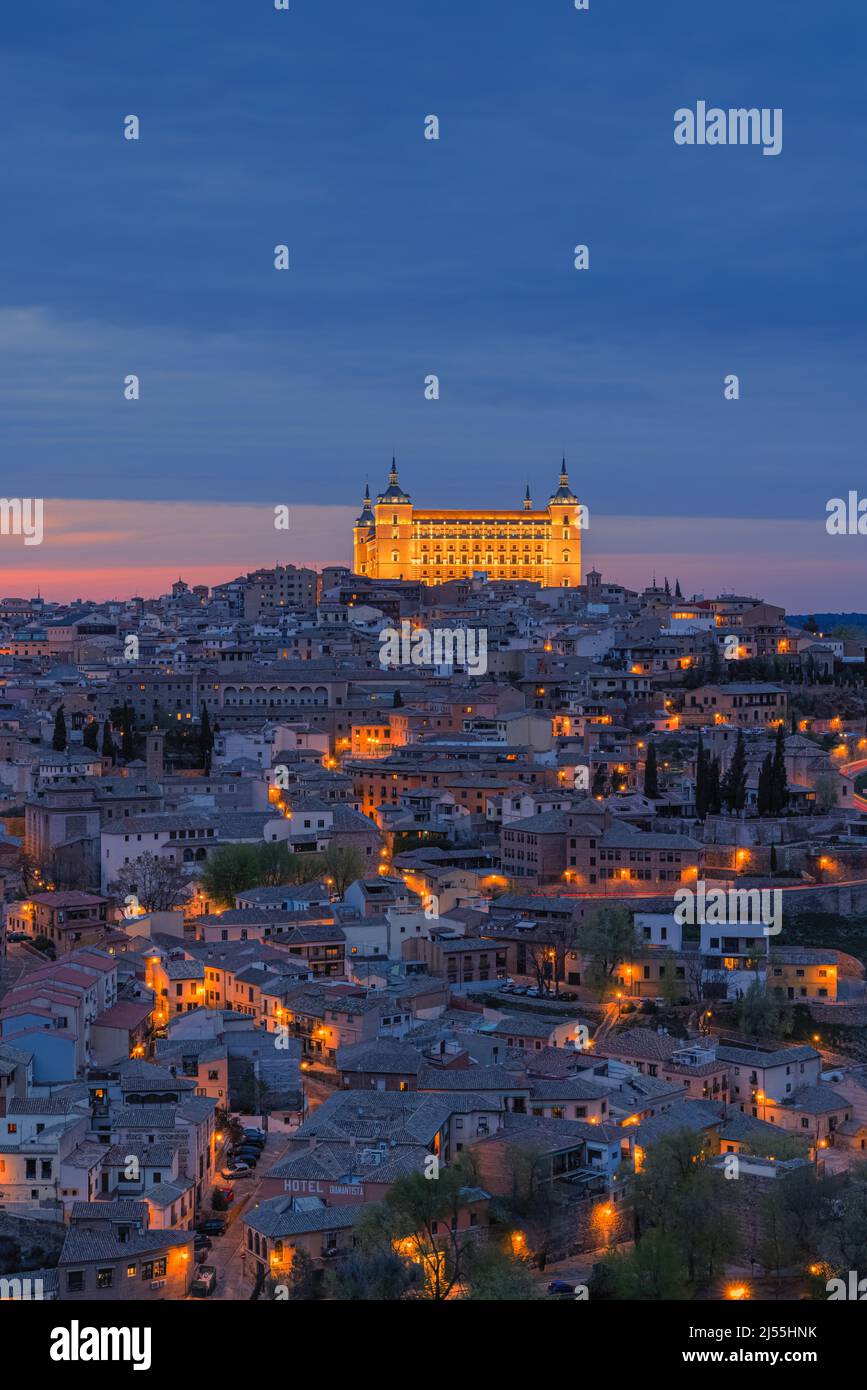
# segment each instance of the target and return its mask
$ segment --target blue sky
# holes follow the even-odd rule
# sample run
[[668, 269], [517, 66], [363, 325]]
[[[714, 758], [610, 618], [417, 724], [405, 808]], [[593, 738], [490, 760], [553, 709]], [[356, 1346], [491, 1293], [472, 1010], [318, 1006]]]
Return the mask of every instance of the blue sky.
[[[683, 553], [723, 553], [732, 519], [816, 523], [803, 555], [825, 605], [855, 606], [858, 595], [828, 588], [825, 500], [859, 485], [865, 420], [864, 135], [866, 6], [845, 0], [832, 7], [770, 0], [677, 6], [643, 0], [596, 0], [582, 13], [568, 0], [293, 0], [287, 14], [267, 0], [149, 0], [147, 5], [52, 0], [9, 10], [0, 42], [0, 154], [4, 171], [0, 312], [0, 427], [5, 493], [151, 503], [354, 505], [367, 475], [376, 491], [396, 450], [404, 484], [420, 504], [510, 505], [528, 477], [537, 500], [552, 489], [561, 452], [592, 517], [684, 518]], [[783, 153], [770, 159], [757, 148], [680, 148], [673, 143], [673, 111], [701, 99], [720, 106], [783, 107]], [[125, 403], [121, 384], [128, 371], [141, 375], [142, 400]], [[273, 245], [289, 244], [292, 270], [273, 271]], [[571, 268], [575, 243], [590, 245], [590, 272]], [[722, 379], [738, 372], [742, 399], [724, 402]], [[122, 139], [123, 116], [140, 116], [140, 142]], [[423, 399], [425, 374], [440, 376], [441, 400]], [[441, 119], [440, 141], [422, 139], [427, 113]], [[808, 605], [787, 579], [782, 601]], [[660, 567], [671, 557], [670, 531], [660, 538]]]

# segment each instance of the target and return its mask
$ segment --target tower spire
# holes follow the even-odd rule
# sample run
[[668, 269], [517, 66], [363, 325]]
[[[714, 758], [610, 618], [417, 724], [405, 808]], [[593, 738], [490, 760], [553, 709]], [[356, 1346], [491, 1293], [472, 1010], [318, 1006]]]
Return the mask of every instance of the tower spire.
[[523, 507], [526, 512], [532, 510], [532, 504], [530, 492], [529, 482], [526, 483]]
[[561, 462], [561, 468], [559, 480], [559, 487], [549, 500], [553, 503], [575, 503], [577, 499], [571, 489], [567, 470], [565, 456], [563, 456]]

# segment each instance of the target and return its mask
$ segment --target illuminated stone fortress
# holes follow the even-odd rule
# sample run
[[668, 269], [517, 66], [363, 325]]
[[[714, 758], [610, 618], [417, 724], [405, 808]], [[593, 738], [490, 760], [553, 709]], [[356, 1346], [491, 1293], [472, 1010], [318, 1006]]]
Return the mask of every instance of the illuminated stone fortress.
[[387, 489], [372, 503], [366, 487], [363, 508], [354, 526], [354, 572], [371, 578], [417, 580], [431, 585], [485, 571], [490, 580], [534, 580], [546, 587], [575, 587], [581, 584], [581, 530], [586, 512], [571, 491], [564, 459], [558, 487], [543, 510], [534, 511], [528, 485], [522, 510], [473, 511], [467, 510], [418, 510], [401, 487], [393, 458]]

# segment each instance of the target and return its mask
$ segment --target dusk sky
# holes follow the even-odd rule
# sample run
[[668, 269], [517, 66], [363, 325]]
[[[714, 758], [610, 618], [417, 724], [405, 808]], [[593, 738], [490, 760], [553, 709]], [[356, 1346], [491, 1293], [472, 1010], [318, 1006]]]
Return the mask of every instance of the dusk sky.
[[[848, 0], [826, 7], [783, 0], [732, 0], [712, 6], [600, 0], [578, 13], [571, 0], [292, 0], [287, 14], [267, 0], [149, 0], [146, 5], [48, 0], [8, 10], [0, 50], [0, 151], [4, 173], [0, 314], [0, 437], [3, 495], [45, 497], [46, 537], [41, 547], [0, 536], [0, 590], [58, 598], [160, 593], [174, 576], [214, 583], [259, 564], [350, 562], [352, 525], [366, 477], [380, 491], [395, 451], [405, 487], [420, 506], [517, 505], [527, 479], [538, 504], [554, 489], [561, 453], [590, 516], [585, 564], [632, 585], [677, 574], [687, 594], [733, 587], [800, 610], [867, 609], [863, 580], [867, 537], [828, 537], [825, 502], [861, 485], [865, 420], [864, 124], [867, 5]], [[672, 113], [697, 104], [783, 108], [783, 152], [766, 158], [759, 147], [677, 147]], [[275, 504], [291, 506], [290, 533], [273, 531]], [[590, 245], [590, 271], [573, 269], [574, 244]], [[723, 400], [725, 374], [740, 375], [741, 400]], [[141, 400], [123, 400], [126, 374], [140, 375]], [[292, 269], [274, 271], [275, 244], [288, 244]], [[423, 139], [425, 115], [440, 117], [440, 141]], [[128, 113], [141, 119], [139, 142], [122, 138]], [[424, 400], [426, 374], [439, 375], [441, 399]]]

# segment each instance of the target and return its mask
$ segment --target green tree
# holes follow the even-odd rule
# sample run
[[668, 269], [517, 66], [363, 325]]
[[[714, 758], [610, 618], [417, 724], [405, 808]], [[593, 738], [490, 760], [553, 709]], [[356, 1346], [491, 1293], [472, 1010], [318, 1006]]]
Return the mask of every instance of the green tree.
[[707, 784], [708, 766], [708, 757], [704, 748], [702, 736], [699, 732], [696, 760], [695, 798], [696, 802], [696, 812], [699, 819], [705, 819], [708, 809], [708, 788]]
[[816, 809], [825, 813], [837, 804], [839, 780], [835, 774], [821, 774], [817, 779], [814, 788]]
[[66, 728], [63, 703], [56, 710], [52, 742], [53, 749], [60, 752], [65, 751], [67, 744], [67, 732]]
[[396, 1301], [402, 1299], [417, 1283], [415, 1270], [393, 1251], [381, 1247], [353, 1251], [333, 1268], [326, 1270], [323, 1283], [324, 1291], [328, 1297], [340, 1301]]
[[111, 724], [107, 718], [103, 724], [102, 747], [102, 757], [111, 758], [113, 762], [117, 759], [117, 750], [113, 738]]
[[785, 736], [782, 724], [778, 726], [772, 768], [771, 797], [772, 815], [779, 815], [784, 811], [788, 803], [789, 795], [785, 762]]
[[706, 797], [708, 814], [719, 815], [722, 807], [720, 774], [720, 767], [719, 758], [712, 757], [708, 759], [707, 778], [707, 790]]
[[94, 752], [98, 752], [99, 740], [99, 722], [95, 719], [87, 723], [84, 729], [82, 738], [83, 746]]
[[245, 843], [221, 845], [204, 864], [200, 876], [201, 888], [206, 898], [224, 908], [234, 908], [236, 895], [259, 885], [260, 863], [257, 845]]
[[792, 1031], [792, 1019], [790, 1011], [786, 1009], [776, 995], [770, 992], [758, 979], [751, 983], [743, 997], [738, 1003], [737, 1014], [738, 1027], [754, 1037], [783, 1038]]
[[700, 1281], [710, 1281], [737, 1249], [737, 1226], [731, 1204], [732, 1196], [720, 1174], [708, 1165], [709, 1146], [700, 1132], [685, 1127], [662, 1136], [647, 1152], [642, 1170], [635, 1178], [634, 1195], [638, 1245], [642, 1244], [651, 1230], [671, 1238], [680, 1256], [684, 1275], [693, 1286]]
[[323, 857], [318, 855], [292, 853], [287, 841], [265, 841], [256, 847], [257, 861], [257, 880], [255, 886], [264, 887], [287, 885], [308, 882], [322, 875]]
[[210, 772], [214, 742], [214, 736], [211, 728], [207, 704], [203, 704], [202, 709], [199, 734], [199, 748], [203, 768], [206, 773]]
[[544, 1297], [526, 1262], [517, 1258], [490, 1240], [471, 1242], [466, 1249], [464, 1285], [466, 1290], [465, 1298], [471, 1301], [533, 1301]]
[[608, 1296], [621, 1301], [682, 1301], [690, 1298], [690, 1287], [681, 1253], [675, 1240], [661, 1230], [652, 1230], [628, 1252], [614, 1252], [606, 1257]]
[[417, 1297], [443, 1302], [461, 1285], [467, 1269], [467, 1252], [475, 1237], [473, 1232], [459, 1229], [459, 1215], [466, 1203], [466, 1187], [475, 1185], [476, 1173], [470, 1157], [461, 1154], [455, 1163], [440, 1169], [437, 1179], [429, 1179], [417, 1172], [398, 1177], [380, 1203], [372, 1204], [365, 1209], [358, 1227], [358, 1237], [363, 1248], [376, 1248], [385, 1253], [399, 1253], [411, 1273], [414, 1266], [418, 1278]]
[[323, 876], [332, 880], [336, 892], [340, 897], [352, 883], [363, 876], [365, 869], [363, 857], [354, 845], [344, 845], [332, 840], [321, 857]]
[[649, 742], [647, 747], [645, 763], [644, 784], [644, 794], [649, 798], [655, 799], [659, 795], [657, 757], [654, 742]]
[[773, 796], [773, 762], [771, 754], [768, 753], [762, 763], [759, 774], [757, 793], [757, 810], [760, 818], [772, 814]]
[[722, 781], [721, 788], [722, 799], [731, 812], [740, 813], [746, 804], [746, 753], [742, 730], [739, 729], [735, 749], [731, 763]]
[[602, 996], [609, 987], [617, 966], [636, 955], [636, 940], [632, 913], [622, 903], [598, 908], [587, 918], [579, 935], [579, 947], [589, 960], [587, 975], [588, 983]]

